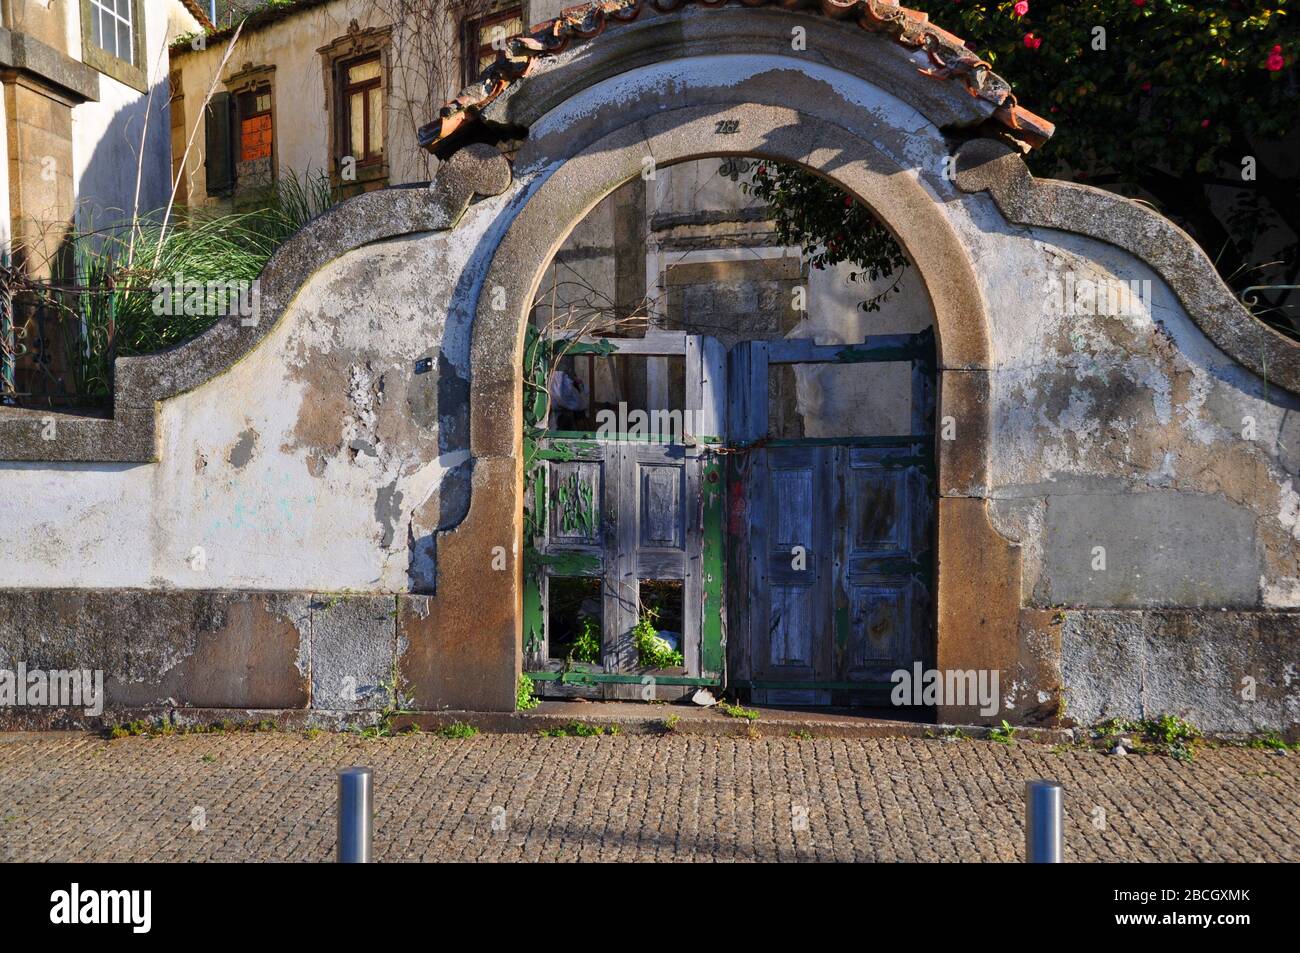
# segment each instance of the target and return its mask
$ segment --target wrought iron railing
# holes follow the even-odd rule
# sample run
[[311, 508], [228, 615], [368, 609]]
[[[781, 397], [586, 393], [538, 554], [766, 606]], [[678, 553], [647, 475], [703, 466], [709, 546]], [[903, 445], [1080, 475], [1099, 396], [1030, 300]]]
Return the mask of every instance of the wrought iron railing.
[[36, 407], [95, 407], [107, 404], [111, 398], [113, 361], [115, 353], [112, 287], [85, 286], [61, 280], [33, 278], [22, 273], [5, 254], [0, 260], [0, 405]]

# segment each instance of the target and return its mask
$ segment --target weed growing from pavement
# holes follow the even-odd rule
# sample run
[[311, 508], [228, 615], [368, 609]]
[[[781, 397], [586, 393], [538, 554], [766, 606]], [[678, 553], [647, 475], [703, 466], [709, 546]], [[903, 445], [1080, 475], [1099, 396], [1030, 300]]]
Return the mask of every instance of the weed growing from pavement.
[[751, 722], [760, 718], [760, 712], [753, 709], [747, 709], [740, 705], [734, 705], [724, 701], [719, 703], [719, 708], [727, 717], [743, 719]]
[[989, 739], [996, 742], [1006, 744], [1013, 744], [1015, 740], [1016, 728], [1003, 719], [1000, 725], [996, 726], [990, 728], [988, 734]]
[[539, 734], [544, 737], [598, 737], [606, 735], [617, 736], [621, 734], [621, 728], [617, 725], [602, 726], [579, 721], [571, 721], [565, 725], [554, 728], [540, 730]]
[[1167, 755], [1179, 761], [1189, 762], [1194, 759], [1197, 747], [1205, 742], [1201, 732], [1188, 722], [1174, 715], [1166, 714], [1154, 719], [1134, 720], [1114, 718], [1094, 726], [1090, 733], [1093, 740], [1099, 742], [1102, 748], [1109, 748], [1118, 743], [1126, 740], [1125, 748], [1136, 754], [1154, 753]]
[[480, 733], [478, 728], [470, 724], [463, 722], [455, 722], [439, 729], [438, 733], [441, 737], [451, 739], [466, 739], [475, 737]]
[[128, 737], [166, 737], [180, 735], [268, 732], [280, 730], [280, 726], [272, 720], [265, 719], [255, 723], [236, 723], [229, 719], [207, 724], [179, 725], [166, 719], [152, 721], [139, 719], [107, 727], [104, 734], [110, 741]]
[[516, 710], [525, 711], [536, 708], [540, 703], [535, 692], [535, 682], [525, 673], [521, 673], [517, 685]]
[[412, 714], [414, 699], [408, 692], [409, 687], [398, 669], [396, 661], [394, 661], [389, 678], [380, 684], [387, 696], [384, 707], [380, 709], [377, 722], [361, 730], [360, 734], [363, 738], [370, 739], [393, 736], [393, 721], [397, 715]]
[[1245, 747], [1262, 750], [1281, 751], [1300, 750], [1300, 743], [1288, 743], [1279, 735], [1275, 732], [1270, 732], [1261, 736], [1255, 737], [1244, 743]]

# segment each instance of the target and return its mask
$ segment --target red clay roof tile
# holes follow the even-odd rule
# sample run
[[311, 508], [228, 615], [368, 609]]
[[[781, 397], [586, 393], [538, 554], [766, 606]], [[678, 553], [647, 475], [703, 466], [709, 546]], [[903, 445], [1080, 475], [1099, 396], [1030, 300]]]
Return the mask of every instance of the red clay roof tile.
[[[997, 106], [990, 120], [1004, 132], [1033, 149], [1046, 141], [1054, 131], [1053, 124], [1018, 105], [1007, 83], [965, 46], [964, 40], [930, 23], [925, 13], [900, 6], [895, 0], [740, 0], [747, 7], [774, 5], [790, 10], [814, 8], [831, 19], [845, 19], [855, 14], [859, 27], [869, 32], [887, 34], [902, 46], [924, 50], [932, 66], [917, 71], [936, 80], [958, 80], [970, 94]], [[659, 12], [672, 12], [693, 1], [707, 8], [722, 7], [728, 0], [597, 0], [563, 9], [558, 17], [533, 27], [529, 33], [512, 38], [479, 82], [470, 85], [441, 107], [436, 119], [419, 130], [420, 145], [429, 150], [440, 150], [467, 132], [483, 109], [512, 84], [530, 73], [539, 59], [558, 54], [575, 41], [586, 41], [602, 33], [607, 25], [635, 21], [649, 3]]]

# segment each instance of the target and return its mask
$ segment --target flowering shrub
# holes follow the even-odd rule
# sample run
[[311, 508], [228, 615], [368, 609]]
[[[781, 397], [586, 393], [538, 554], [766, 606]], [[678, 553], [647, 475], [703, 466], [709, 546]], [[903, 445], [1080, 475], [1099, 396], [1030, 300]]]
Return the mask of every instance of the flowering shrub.
[[[1021, 105], [1057, 123], [1055, 136], [1026, 159], [1037, 175], [1080, 181], [1149, 201], [1194, 236], [1232, 286], [1300, 283], [1300, 165], [1291, 158], [1300, 117], [1296, 56], [1300, 54], [1300, 24], [1292, 24], [1285, 2], [1142, 0], [905, 0], [938, 25], [964, 38], [968, 46], [1012, 84]], [[861, 265], [859, 272], [890, 274], [900, 260], [888, 236], [863, 207], [846, 216], [841, 193], [827, 186], [800, 185], [797, 172], [766, 187], [758, 175], [754, 180], [798, 245], [823, 247], [820, 265], [847, 259]], [[1280, 329], [1296, 333], [1287, 313], [1300, 313], [1297, 307], [1260, 314]], [[1258, 236], [1274, 228], [1282, 239], [1261, 250]], [[817, 211], [802, 206], [818, 195], [825, 201]], [[1269, 259], [1282, 259], [1282, 266], [1263, 268]]]

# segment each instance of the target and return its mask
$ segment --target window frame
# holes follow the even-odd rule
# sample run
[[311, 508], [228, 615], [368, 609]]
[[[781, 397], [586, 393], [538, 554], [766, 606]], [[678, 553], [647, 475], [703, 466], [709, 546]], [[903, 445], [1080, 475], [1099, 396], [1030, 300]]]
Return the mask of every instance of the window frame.
[[[236, 166], [248, 160], [243, 159], [244, 141], [244, 132], [243, 125], [246, 120], [265, 115], [271, 118], [271, 132], [272, 138], [270, 154], [266, 157], [271, 159], [273, 168], [275, 138], [274, 133], [274, 106], [271, 83], [264, 82], [258, 85], [248, 87], [235, 94], [235, 128], [238, 134], [238, 141], [235, 146]], [[256, 100], [263, 95], [267, 97], [268, 103], [265, 109], [257, 109]], [[250, 98], [254, 104], [252, 110], [246, 111], [245, 106]]]
[[[255, 65], [248, 63], [238, 72], [226, 79], [223, 85], [229, 97], [229, 130], [228, 135], [231, 182], [229, 193], [237, 198], [274, 184], [279, 177], [276, 86], [276, 65]], [[270, 114], [271, 148], [269, 159], [269, 179], [264, 182], [256, 178], [250, 181], [240, 174], [240, 167], [243, 163], [243, 121], [254, 116]], [[245, 113], [245, 105], [251, 95], [255, 107], [256, 97], [264, 93], [269, 97], [268, 109]]]
[[132, 60], [128, 61], [104, 49], [93, 39], [93, 25], [99, 14], [99, 8], [93, 0], [81, 0], [80, 5], [82, 61], [98, 71], [140, 92], [148, 92], [146, 68], [147, 62], [146, 24], [144, 4], [143, 0], [130, 0], [132, 48]]
[[461, 28], [462, 35], [461, 40], [462, 74], [463, 84], [467, 86], [481, 79], [485, 68], [479, 65], [483, 57], [494, 51], [493, 44], [480, 42], [479, 38], [483, 29], [498, 23], [515, 19], [519, 19], [521, 35], [526, 29], [523, 4], [515, 4], [496, 11], [476, 16], [468, 16], [462, 19]]
[[[386, 121], [382, 102], [386, 97], [384, 58], [381, 51], [375, 50], [352, 58], [340, 61], [338, 65], [339, 88], [338, 107], [338, 126], [342, 140], [339, 144], [340, 155], [336, 158], [352, 155], [356, 160], [357, 168], [371, 167], [384, 164], [387, 152]], [[352, 97], [357, 93], [365, 93], [362, 99], [362, 133], [365, 146], [364, 155], [356, 156], [351, 139]], [[368, 92], [379, 88], [381, 101], [379, 123], [379, 152], [372, 152], [370, 139], [371, 127], [371, 97]], [[378, 76], [355, 83], [350, 82], [348, 76], [351, 69], [372, 62], [378, 65]]]
[[[328, 134], [326, 162], [332, 186], [344, 196], [378, 187], [386, 183], [389, 172], [390, 128], [388, 109], [392, 71], [389, 56], [392, 26], [383, 26], [361, 29], [354, 20], [346, 33], [316, 50], [321, 55]], [[358, 161], [355, 179], [343, 180], [341, 176], [342, 159], [350, 154], [350, 128], [344, 123], [348, 118], [347, 109], [342, 103], [346, 78], [346, 65], [355, 63], [370, 56], [378, 56], [380, 65], [379, 87], [381, 91], [380, 133], [382, 140], [383, 151], [378, 158], [366, 163]]]

